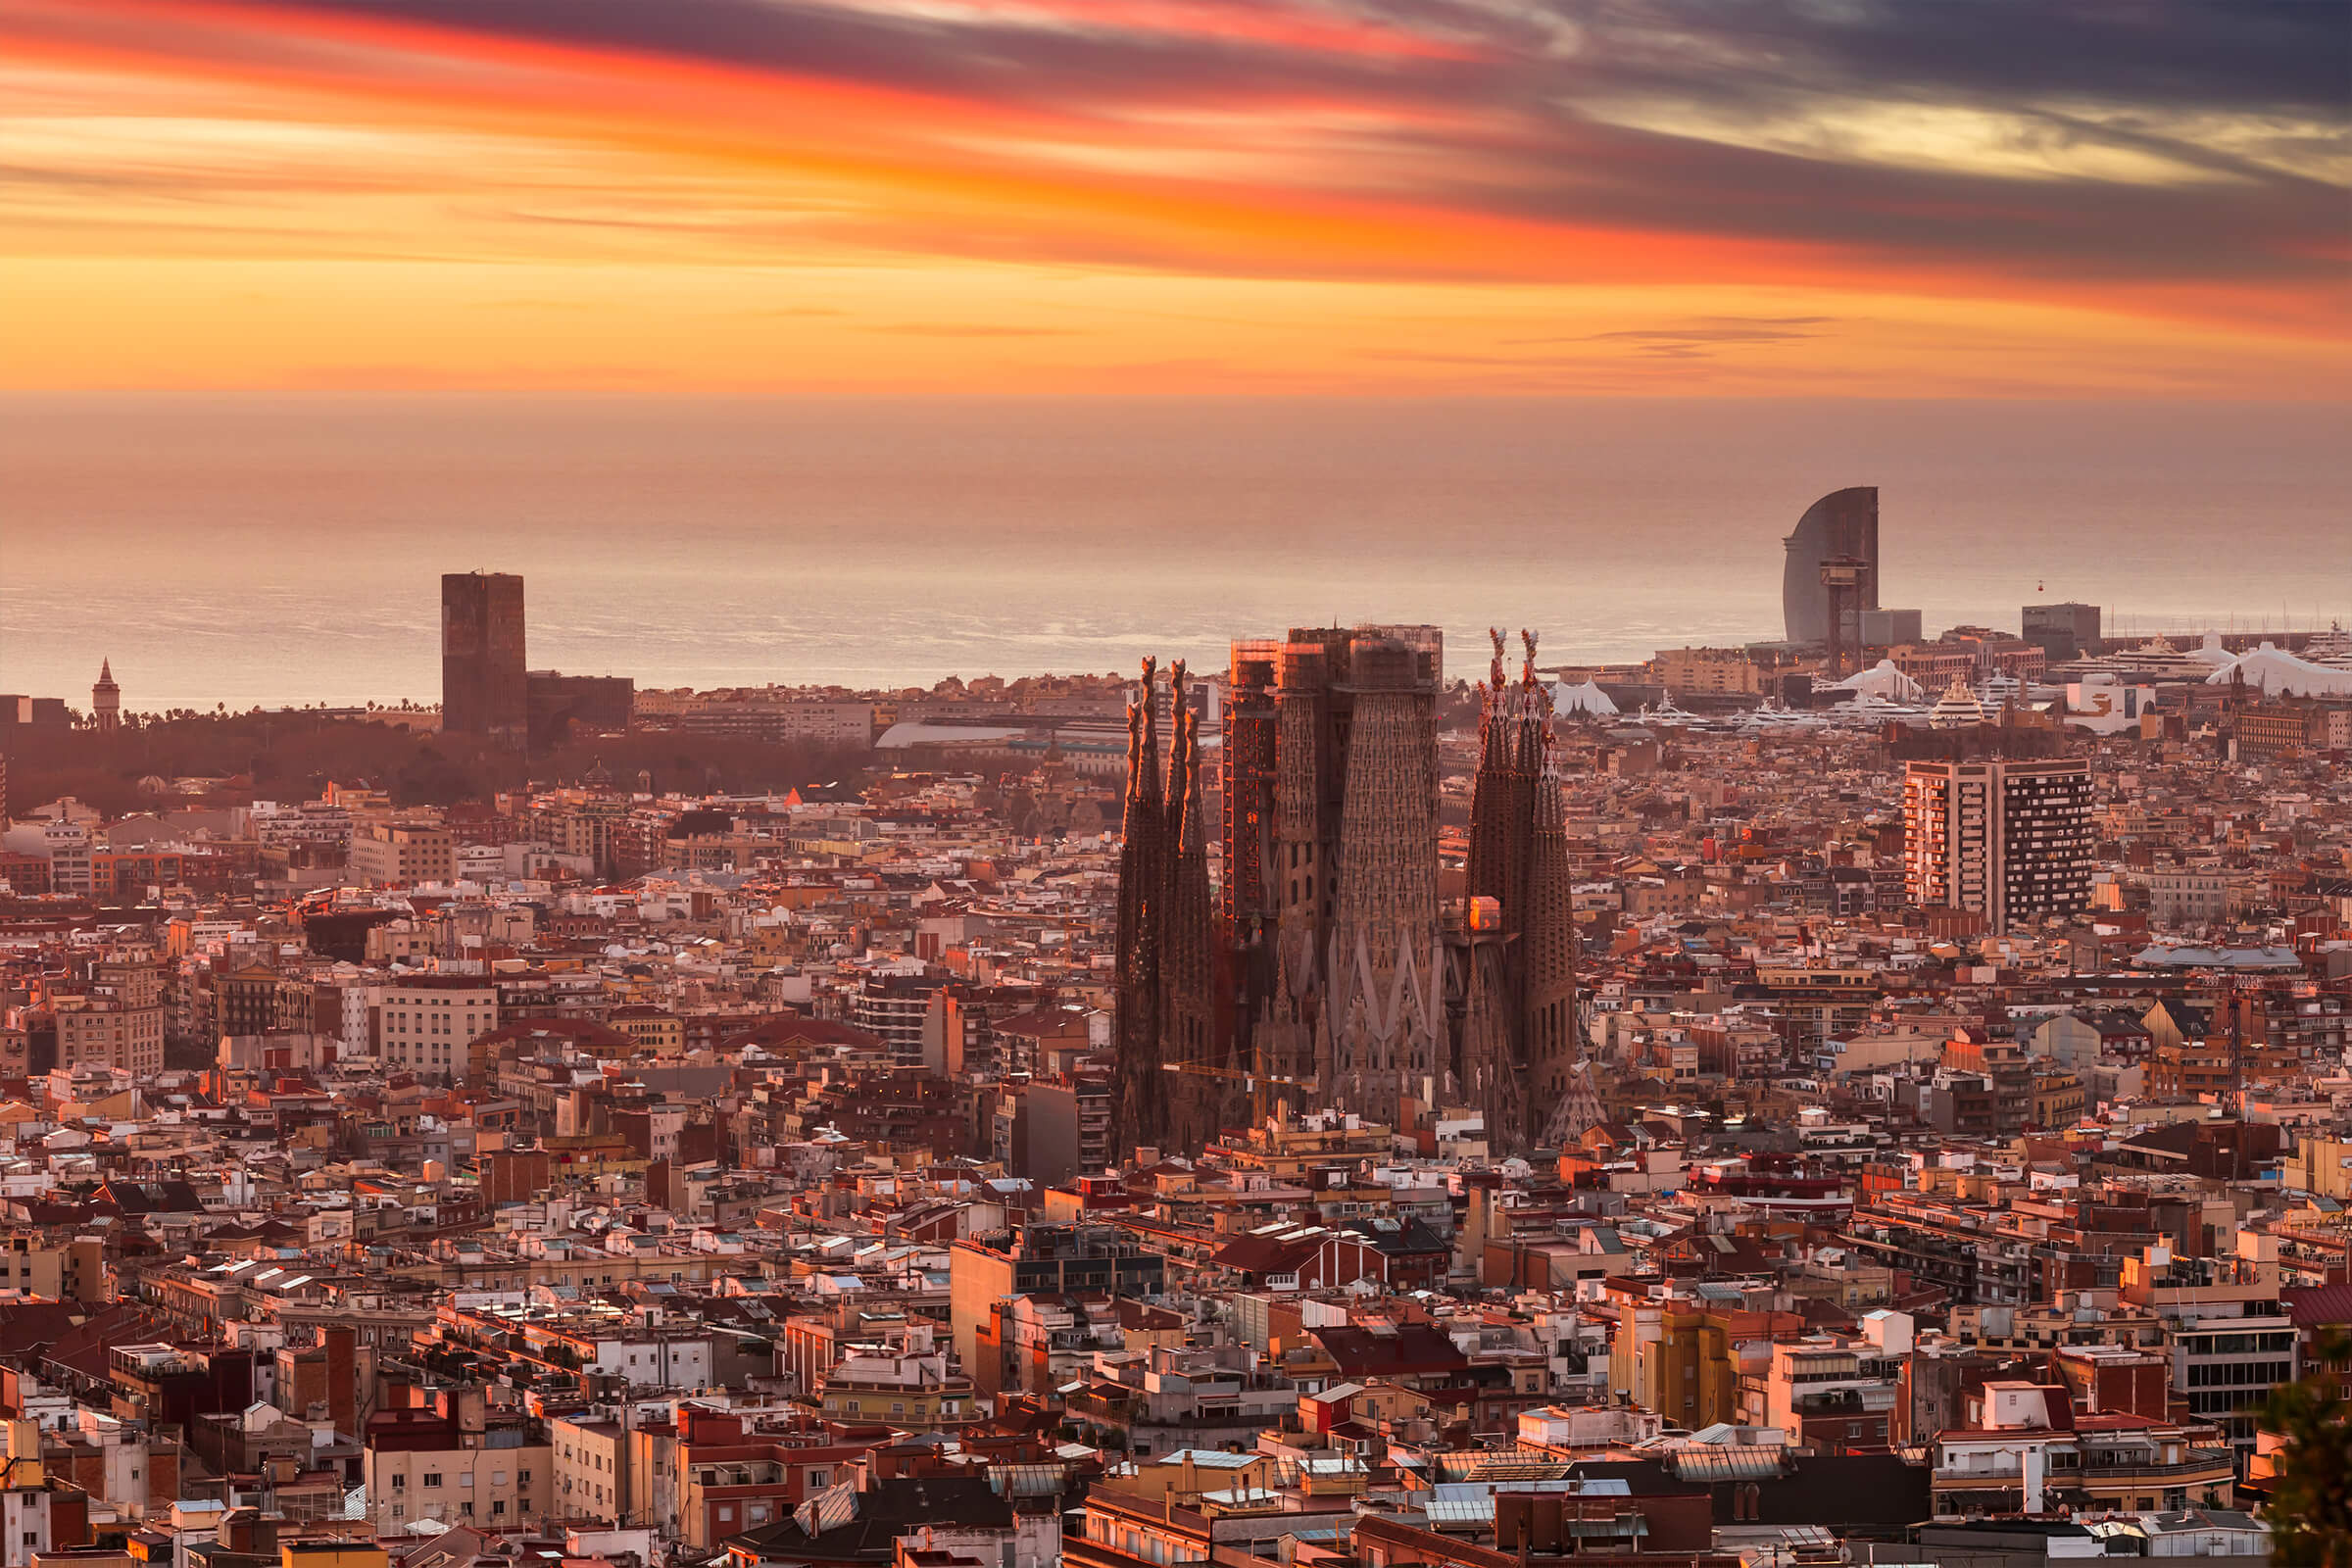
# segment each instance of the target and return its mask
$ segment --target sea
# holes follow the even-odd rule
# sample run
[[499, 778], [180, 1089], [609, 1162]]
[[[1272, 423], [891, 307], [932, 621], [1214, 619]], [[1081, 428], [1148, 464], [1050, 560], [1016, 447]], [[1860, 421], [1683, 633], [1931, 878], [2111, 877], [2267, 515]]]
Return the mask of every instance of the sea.
[[104, 658], [133, 710], [437, 700], [439, 575], [479, 568], [525, 575], [531, 667], [633, 676], [641, 687], [801, 683], [902, 688], [955, 675], [1127, 670], [1146, 653], [1221, 665], [1229, 640], [1304, 624], [1411, 621], [1445, 626], [1449, 676], [1480, 673], [1487, 626], [1537, 629], [1544, 663], [1642, 659], [1662, 646], [1735, 644], [1779, 636], [1783, 537], [1818, 494], [1854, 483], [1882, 487], [1882, 603], [1922, 609], [1930, 632], [1958, 623], [2015, 628], [2024, 604], [2074, 599], [2105, 607], [2110, 630], [2131, 634], [2352, 623], [2352, 428], [2338, 405], [1750, 400], [999, 399], [705, 400], [587, 396], [19, 394], [0, 397], [0, 691], [85, 698]]

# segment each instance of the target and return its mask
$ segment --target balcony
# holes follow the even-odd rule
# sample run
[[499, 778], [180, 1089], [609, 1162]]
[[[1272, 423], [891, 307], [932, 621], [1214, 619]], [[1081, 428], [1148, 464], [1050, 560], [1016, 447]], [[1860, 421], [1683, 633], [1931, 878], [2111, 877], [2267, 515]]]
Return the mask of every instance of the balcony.
[[2135, 1483], [2181, 1484], [2204, 1481], [2230, 1481], [2234, 1475], [2233, 1450], [2227, 1448], [2205, 1450], [2211, 1457], [2193, 1458], [2177, 1463], [2086, 1465], [2078, 1470], [2052, 1471], [2051, 1482], [2058, 1485], [2078, 1484], [2087, 1486]]
[[[2074, 1466], [2054, 1465], [2044, 1471], [2044, 1487], [2054, 1491], [2142, 1483], [2180, 1485], [2230, 1481], [2234, 1473], [2231, 1452], [2226, 1449], [2200, 1450], [2214, 1455], [2171, 1464], [2130, 1464]], [[2023, 1486], [2023, 1466], [2011, 1463], [1986, 1468], [1965, 1467], [1939, 1468], [1934, 1473], [1933, 1486], [1939, 1491]]]

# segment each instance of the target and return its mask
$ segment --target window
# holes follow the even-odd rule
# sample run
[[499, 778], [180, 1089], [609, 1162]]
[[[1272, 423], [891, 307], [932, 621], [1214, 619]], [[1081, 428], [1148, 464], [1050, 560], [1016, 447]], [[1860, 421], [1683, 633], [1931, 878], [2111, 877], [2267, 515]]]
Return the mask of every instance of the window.
[[473, 1516], [475, 1511], [473, 1502], [469, 1499], [460, 1502], [460, 1511], [462, 1516], [468, 1517]]
[[428, 1489], [437, 1489], [443, 1485], [443, 1478], [440, 1472], [424, 1472], [421, 1481], [422, 1486]]
[[406, 1490], [407, 1478], [405, 1473], [395, 1473], [391, 1478], [391, 1486], [393, 1491], [397, 1492]]
[[[528, 1487], [532, 1480], [532, 1472], [527, 1469], [517, 1471], [517, 1485], [521, 1487]], [[602, 1462], [600, 1458], [599, 1467], [602, 1468]]]
[[506, 1501], [502, 1499], [494, 1499], [491, 1504], [491, 1512], [493, 1517], [500, 1517], [506, 1515], [507, 1507]]

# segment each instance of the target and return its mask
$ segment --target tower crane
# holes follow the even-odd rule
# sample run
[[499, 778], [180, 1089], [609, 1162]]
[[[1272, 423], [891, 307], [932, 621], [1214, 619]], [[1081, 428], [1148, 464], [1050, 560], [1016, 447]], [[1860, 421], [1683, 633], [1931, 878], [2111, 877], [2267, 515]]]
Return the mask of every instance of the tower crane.
[[1284, 1090], [1312, 1091], [1318, 1084], [1314, 1078], [1255, 1072], [1250, 1069], [1217, 1065], [1201, 1060], [1162, 1061], [1162, 1071], [1240, 1084], [1250, 1097], [1250, 1117], [1252, 1126], [1264, 1124], [1271, 1108], [1271, 1097]]

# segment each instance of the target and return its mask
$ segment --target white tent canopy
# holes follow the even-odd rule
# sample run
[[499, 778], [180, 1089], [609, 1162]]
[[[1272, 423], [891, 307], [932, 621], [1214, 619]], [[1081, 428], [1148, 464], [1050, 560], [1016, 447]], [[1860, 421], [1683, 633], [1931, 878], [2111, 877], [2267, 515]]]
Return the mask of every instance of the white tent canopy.
[[1620, 710], [1611, 699], [1600, 689], [1595, 681], [1590, 679], [1573, 687], [1563, 682], [1555, 684], [1553, 690], [1554, 711], [1564, 715], [1585, 714], [1595, 716], [1609, 716], [1618, 714]]
[[1830, 689], [1849, 691], [1859, 695], [1914, 703], [1922, 699], [1925, 693], [1919, 683], [1896, 666], [1890, 659], [1883, 659], [1877, 664], [1834, 684]]
[[2228, 685], [2241, 675], [2246, 685], [2268, 694], [2288, 694], [2305, 697], [2326, 696], [2352, 696], [2352, 671], [2316, 663], [2277, 648], [2266, 640], [2258, 648], [2228, 661], [2207, 677], [2207, 684]]

